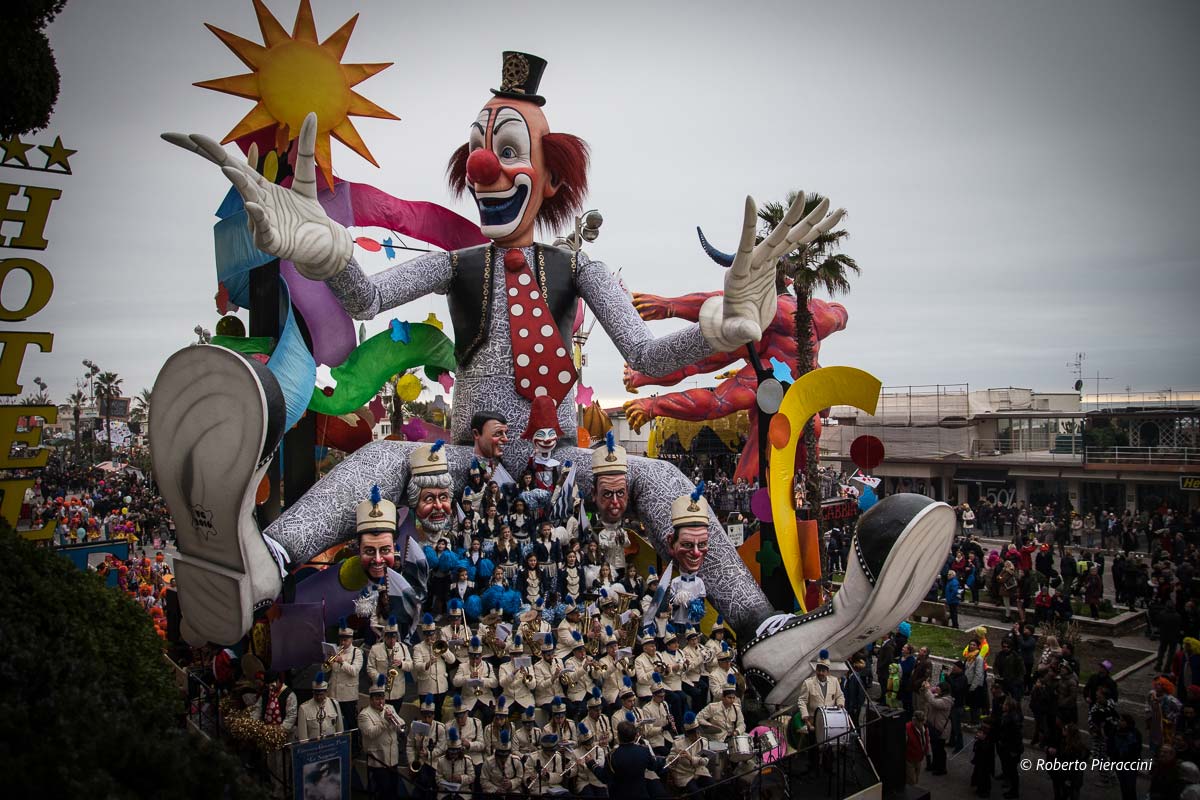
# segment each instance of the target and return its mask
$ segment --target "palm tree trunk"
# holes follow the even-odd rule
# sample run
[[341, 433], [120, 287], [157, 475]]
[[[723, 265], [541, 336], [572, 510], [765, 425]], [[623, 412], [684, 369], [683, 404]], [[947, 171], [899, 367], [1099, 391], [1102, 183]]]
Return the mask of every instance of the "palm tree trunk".
[[[825, 548], [821, 526], [821, 500], [819, 474], [819, 446], [813, 420], [809, 418], [804, 425], [803, 440], [805, 452], [804, 473], [804, 496], [810, 519], [817, 521], [821, 576], [824, 580], [828, 574], [828, 555]], [[797, 307], [795, 318], [797, 353], [797, 379], [814, 370], [813, 333], [813, 319], [808, 307], [808, 293], [797, 287]]]
[[107, 451], [109, 460], [111, 460], [113, 456], [113, 447], [111, 439], [111, 417], [106, 412], [105, 417], [105, 426], [107, 445]]

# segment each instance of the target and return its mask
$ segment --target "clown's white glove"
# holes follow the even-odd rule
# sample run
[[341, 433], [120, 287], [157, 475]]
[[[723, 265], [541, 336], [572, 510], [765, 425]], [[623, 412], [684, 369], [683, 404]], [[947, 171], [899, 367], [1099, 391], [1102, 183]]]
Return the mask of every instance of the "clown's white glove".
[[804, 216], [805, 194], [800, 192], [781, 222], [760, 244], [754, 245], [757, 211], [753, 197], [746, 197], [743, 230], [734, 260], [725, 278], [723, 296], [712, 296], [700, 308], [699, 323], [702, 334], [715, 351], [730, 352], [746, 344], [760, 340], [776, 313], [775, 264], [779, 258], [808, 244], [834, 227], [845, 213], [840, 209], [828, 215], [829, 202], [824, 198], [808, 215]]
[[300, 131], [294, 177], [290, 189], [270, 182], [256, 170], [258, 148], [252, 144], [245, 163], [230, 158], [223, 147], [211, 138], [196, 134], [163, 133], [162, 139], [195, 153], [218, 165], [243, 198], [249, 226], [256, 248], [277, 258], [292, 261], [301, 275], [312, 280], [328, 280], [344, 270], [352, 256], [353, 239], [346, 228], [330, 219], [318, 201], [314, 156], [317, 127], [317, 116], [310, 112], [305, 118]]

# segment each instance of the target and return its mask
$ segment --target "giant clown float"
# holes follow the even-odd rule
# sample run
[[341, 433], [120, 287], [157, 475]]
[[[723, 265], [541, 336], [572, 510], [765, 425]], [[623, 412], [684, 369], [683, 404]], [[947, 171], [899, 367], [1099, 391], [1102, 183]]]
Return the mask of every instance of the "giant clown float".
[[[438, 501], [424, 497], [448, 484], [417, 480], [434, 471], [461, 487], [479, 454], [473, 446], [472, 418], [504, 419], [514, 435], [492, 453], [512, 476], [527, 468], [540, 435], [530, 426], [531, 408], [553, 402], [560, 431], [552, 459], [574, 465], [576, 485], [585, 497], [593, 495], [593, 452], [575, 446], [575, 367], [569, 354], [578, 299], [583, 300], [637, 376], [668, 376], [758, 343], [777, 320], [776, 261], [830, 229], [841, 217], [824, 202], [805, 217], [803, 195], [762, 243], [755, 244], [756, 204], [746, 197], [740, 241], [723, 277], [723, 292], [695, 296], [694, 323], [665, 337], [652, 336], [631, 298], [606, 266], [580, 252], [539, 243], [534, 229], [551, 232], [581, 210], [588, 188], [588, 148], [582, 138], [551, 130], [540, 91], [547, 62], [527, 53], [504, 52], [498, 86], [479, 110], [464, 115], [465, 141], [449, 145], [448, 181], [454, 193], [468, 192], [478, 211], [484, 243], [431, 252], [369, 276], [356, 262], [349, 219], [335, 220], [330, 197], [352, 189], [331, 179], [328, 124], [311, 112], [281, 128], [284, 144], [294, 140], [292, 178], [284, 186], [264, 176], [256, 145], [238, 159], [205, 135], [164, 134], [164, 138], [214, 163], [234, 186], [241, 213], [233, 217], [257, 251], [290, 263], [305, 281], [323, 284], [349, 316], [367, 321], [430, 293], [446, 295], [454, 340], [452, 364], [439, 355], [433, 375], [454, 371], [452, 440], [443, 447], [380, 440], [358, 448], [262, 531], [254, 517], [255, 492], [284, 432], [299, 414], [288, 404], [286, 381], [259, 360], [214, 344], [189, 347], [170, 357], [156, 380], [150, 425], [155, 475], [178, 525], [177, 585], [188, 639], [230, 644], [247, 634], [257, 610], [278, 600], [287, 569], [366, 532], [409, 528], [394, 546], [366, 554], [352, 585], [385, 582], [412, 617], [421, 598], [420, 532]], [[835, 660], [846, 657], [911, 613], [927, 590], [953, 535], [954, 515], [946, 505], [918, 495], [889, 496], [863, 517], [842, 589], [831, 603], [798, 615], [771, 607], [707, 504], [690, 500], [695, 486], [668, 462], [628, 456], [625, 475], [629, 510], [640, 517], [656, 550], [686, 579], [697, 578], [705, 596], [735, 630], [746, 676], [767, 704], [792, 700], [820, 649]], [[790, 478], [803, 421], [833, 402], [873, 406], [879, 382], [854, 369], [817, 370], [792, 386], [771, 426], [772, 460], [785, 465], [771, 481], [772, 502], [781, 542], [795, 534]], [[408, 520], [372, 522], [392, 503], [414, 508], [417, 528]], [[361, 144], [356, 133], [337, 122], [333, 135]], [[422, 326], [401, 324], [406, 337]], [[264, 35], [283, 33], [264, 24]]]

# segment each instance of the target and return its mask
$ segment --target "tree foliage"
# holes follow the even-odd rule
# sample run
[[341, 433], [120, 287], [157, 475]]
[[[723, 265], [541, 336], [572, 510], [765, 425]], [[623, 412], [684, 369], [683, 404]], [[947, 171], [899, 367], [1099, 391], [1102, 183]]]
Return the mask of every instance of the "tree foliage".
[[6, 573], [0, 589], [0, 718], [5, 720], [0, 737], [0, 763], [4, 764], [6, 797], [194, 798], [257, 797], [260, 790], [243, 779], [240, 765], [223, 747], [178, 726], [184, 706], [148, 615], [125, 595], [106, 586], [97, 575], [83, 572], [57, 553], [32, 546], [0, 521], [0, 559]]
[[39, 131], [47, 126], [59, 94], [60, 77], [50, 42], [43, 30], [64, 7], [67, 0], [6, 0], [0, 7], [0, 137], [7, 138]]

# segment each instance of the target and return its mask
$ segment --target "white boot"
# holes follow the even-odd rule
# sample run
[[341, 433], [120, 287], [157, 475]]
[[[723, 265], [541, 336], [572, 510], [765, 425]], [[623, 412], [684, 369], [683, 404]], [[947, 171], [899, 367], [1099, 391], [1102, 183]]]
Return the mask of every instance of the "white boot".
[[776, 615], [760, 625], [756, 637], [740, 648], [744, 672], [768, 705], [783, 706], [794, 701], [804, 680], [814, 671], [811, 663], [821, 649], [829, 649], [829, 659], [837, 665], [909, 616], [926, 596], [953, 543], [956, 515], [948, 505], [917, 494], [896, 494], [886, 497], [860, 517], [844, 581], [833, 601], [805, 615]]
[[283, 434], [285, 412], [282, 394], [273, 375], [263, 365], [225, 348], [201, 344], [177, 352], [163, 366], [153, 388], [149, 428], [154, 477], [176, 523], [179, 554], [173, 563], [181, 608], [190, 635], [223, 645], [235, 643], [252, 627], [254, 608], [274, 600], [282, 588], [279, 568], [254, 519], [256, 489]]

